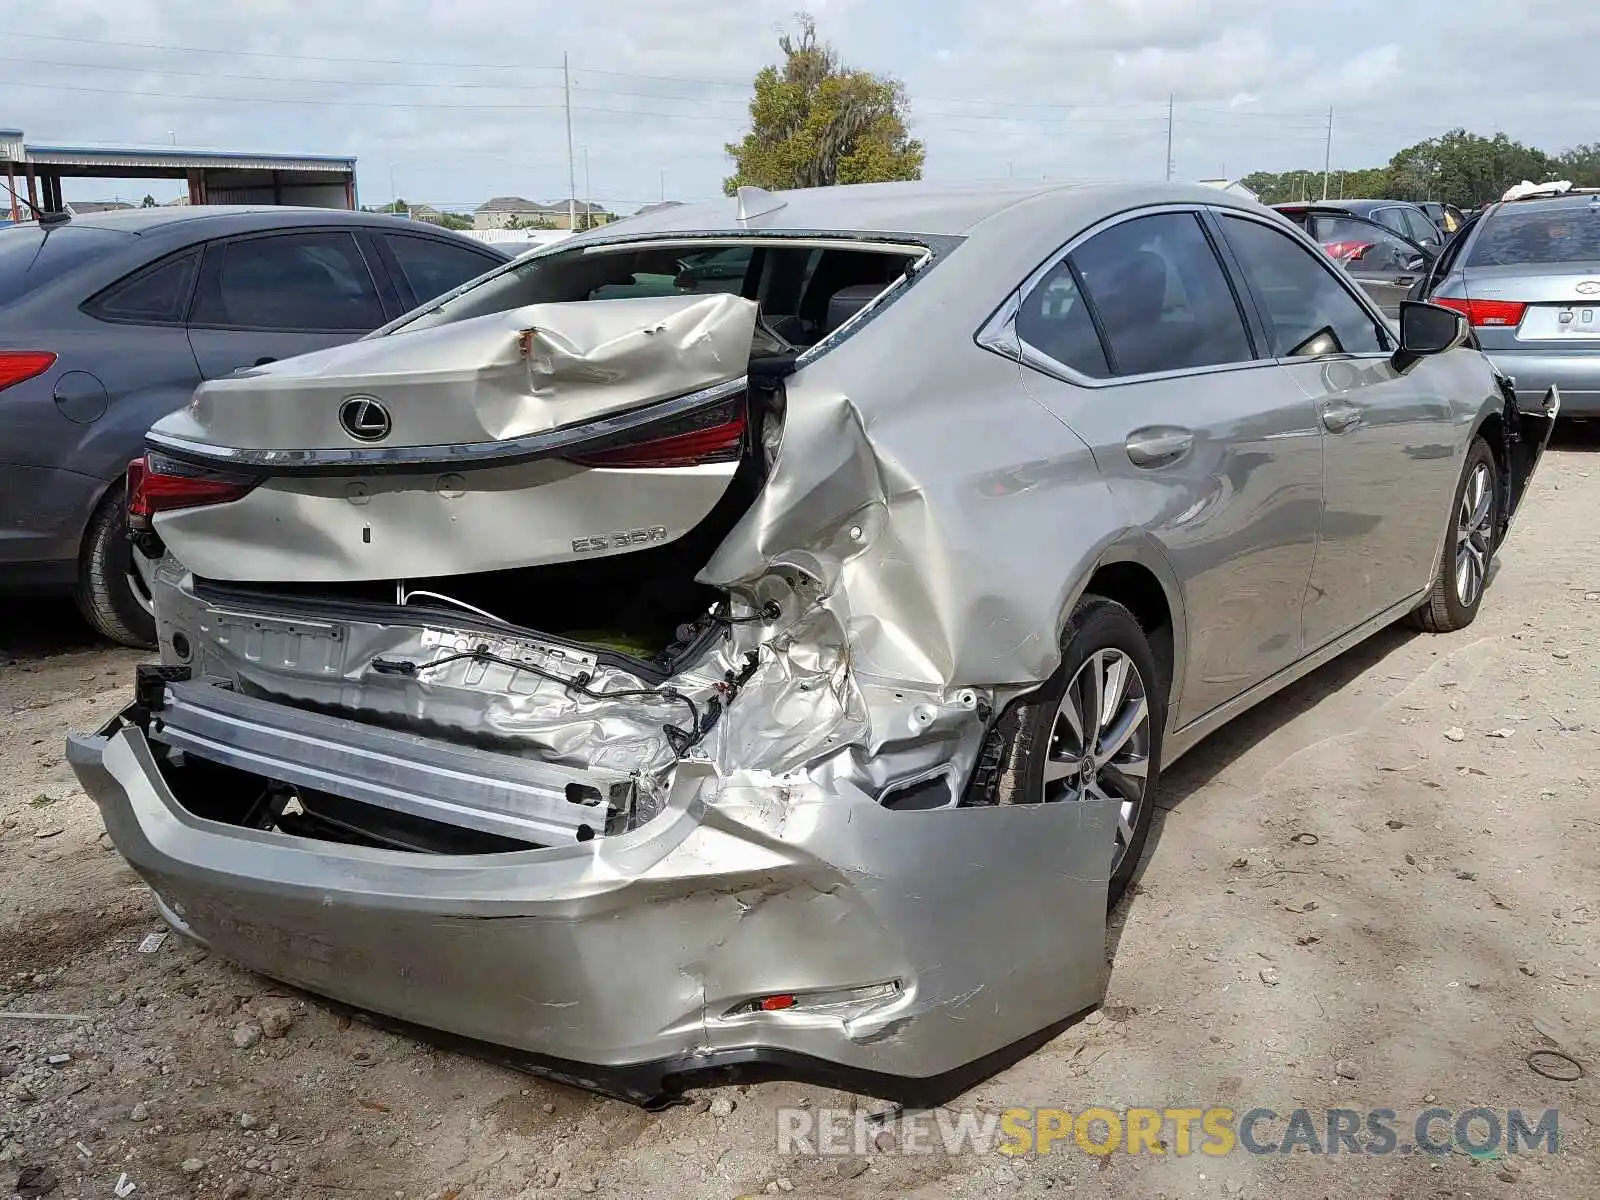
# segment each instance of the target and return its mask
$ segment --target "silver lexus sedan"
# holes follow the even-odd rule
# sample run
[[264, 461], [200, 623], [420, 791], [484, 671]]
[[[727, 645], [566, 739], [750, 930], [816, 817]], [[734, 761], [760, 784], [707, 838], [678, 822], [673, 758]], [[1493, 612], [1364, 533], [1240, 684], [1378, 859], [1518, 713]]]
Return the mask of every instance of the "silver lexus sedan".
[[69, 751], [112, 836], [176, 930], [247, 967], [555, 1077], [654, 1106], [698, 1082], [784, 1074], [914, 1103], [937, 1103], [1041, 1043], [1103, 996], [1107, 912], [1137, 870], [1165, 766], [1223, 723], [1398, 618], [1441, 632], [1468, 625], [1560, 402], [1519, 406], [1456, 312], [1407, 303], [1395, 329], [1317, 245], [1268, 210], [1200, 186], [951, 188], [918, 182], [739, 196], [640, 216], [524, 258], [353, 344], [210, 381], [153, 432], [130, 474], [130, 520], [152, 581], [163, 662], [140, 670], [131, 707]]

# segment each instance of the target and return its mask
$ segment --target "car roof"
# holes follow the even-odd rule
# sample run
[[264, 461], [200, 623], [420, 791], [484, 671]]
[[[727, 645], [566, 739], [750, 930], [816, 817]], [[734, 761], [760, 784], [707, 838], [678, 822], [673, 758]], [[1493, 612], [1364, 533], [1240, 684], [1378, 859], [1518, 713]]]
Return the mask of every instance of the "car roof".
[[73, 227], [92, 228], [142, 235], [203, 223], [207, 226], [225, 226], [233, 232], [314, 224], [349, 224], [428, 231], [456, 237], [452, 231], [384, 214], [340, 209], [279, 205], [183, 205], [177, 206], [121, 209], [73, 215], [68, 223]]
[[624, 237], [743, 232], [754, 234], [847, 233], [916, 236], [964, 236], [1002, 213], [1021, 221], [1047, 221], [1065, 217], [1076, 219], [1156, 203], [1196, 203], [1260, 210], [1257, 204], [1199, 184], [1085, 184], [1055, 183], [951, 184], [923, 181], [825, 187], [764, 193], [752, 198], [752, 209], [780, 202], [782, 206], [741, 221], [738, 198], [681, 205], [628, 217], [563, 243], [564, 247]]
[[1558, 196], [1539, 196], [1499, 202], [1490, 206], [1486, 216], [1500, 210], [1529, 211], [1558, 211], [1578, 207], [1587, 208], [1593, 206], [1600, 208], [1600, 193], [1593, 191], [1574, 191]]

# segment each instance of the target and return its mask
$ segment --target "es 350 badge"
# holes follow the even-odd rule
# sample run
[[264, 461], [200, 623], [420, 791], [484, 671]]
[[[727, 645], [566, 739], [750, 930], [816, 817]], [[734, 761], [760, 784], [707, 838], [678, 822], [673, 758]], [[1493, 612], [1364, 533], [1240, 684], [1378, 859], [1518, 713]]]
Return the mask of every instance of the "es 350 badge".
[[575, 539], [571, 542], [573, 553], [591, 553], [627, 549], [667, 541], [666, 527], [657, 526]]

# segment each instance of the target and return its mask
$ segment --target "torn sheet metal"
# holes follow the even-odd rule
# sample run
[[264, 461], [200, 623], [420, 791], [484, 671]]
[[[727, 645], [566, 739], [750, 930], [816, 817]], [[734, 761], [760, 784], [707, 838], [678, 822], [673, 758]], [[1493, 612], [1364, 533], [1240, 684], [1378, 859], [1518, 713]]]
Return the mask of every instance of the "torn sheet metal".
[[[310, 450], [367, 444], [384, 447], [448, 446], [512, 439], [588, 421], [602, 414], [636, 407], [737, 378], [745, 371], [755, 329], [757, 305], [736, 295], [643, 298], [572, 304], [539, 304], [418, 331], [351, 343], [203, 383], [187, 408], [158, 422], [153, 432], [203, 445], [240, 449]], [[364, 400], [380, 407], [354, 410]]]
[[[782, 447], [765, 488], [698, 577], [710, 585], [757, 594], [770, 573], [796, 572], [814, 581], [822, 603], [840, 622], [856, 676], [948, 688], [1028, 685], [1048, 678], [1059, 662], [1059, 626], [1081, 581], [1066, 565], [1094, 562], [1099, 538], [1123, 523], [1088, 448], [1043, 407], [996, 400], [1017, 395], [1019, 367], [995, 354], [920, 356], [920, 328], [944, 325], [939, 291], [912, 289], [874, 317], [873, 336], [849, 339], [788, 379]], [[884, 344], [905, 348], [902, 356], [883, 355]]]

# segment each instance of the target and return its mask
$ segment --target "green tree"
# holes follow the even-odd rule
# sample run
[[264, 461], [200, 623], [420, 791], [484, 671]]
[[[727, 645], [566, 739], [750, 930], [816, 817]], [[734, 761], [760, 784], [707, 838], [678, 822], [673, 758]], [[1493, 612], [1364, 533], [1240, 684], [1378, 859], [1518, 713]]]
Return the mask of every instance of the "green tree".
[[1507, 188], [1524, 180], [1543, 183], [1560, 167], [1545, 152], [1516, 142], [1499, 133], [1489, 139], [1460, 128], [1402, 150], [1391, 161], [1395, 198], [1415, 200], [1432, 199], [1468, 207], [1499, 198]]
[[1577, 187], [1600, 187], [1600, 143], [1589, 143], [1576, 146], [1562, 153], [1555, 161], [1556, 174], [1571, 181]]
[[723, 182], [728, 196], [747, 184], [771, 190], [921, 178], [925, 155], [923, 143], [909, 137], [906, 125], [907, 101], [903, 85], [896, 80], [846, 68], [833, 48], [818, 41], [812, 17], [798, 14], [799, 36], [783, 35], [778, 42], [785, 58], [781, 66], [764, 67], [755, 78], [750, 111], [751, 127], [742, 140], [724, 147], [735, 164], [735, 173]]
[[158, 205], [152, 194], [147, 194], [143, 199], [141, 207], [146, 208], [155, 207]]

